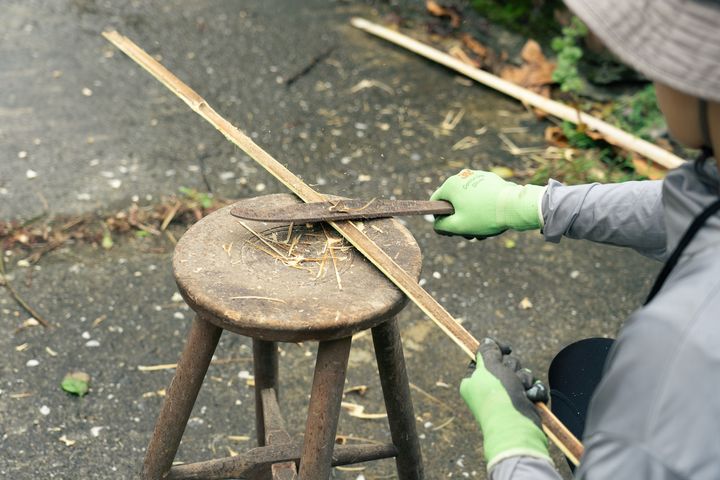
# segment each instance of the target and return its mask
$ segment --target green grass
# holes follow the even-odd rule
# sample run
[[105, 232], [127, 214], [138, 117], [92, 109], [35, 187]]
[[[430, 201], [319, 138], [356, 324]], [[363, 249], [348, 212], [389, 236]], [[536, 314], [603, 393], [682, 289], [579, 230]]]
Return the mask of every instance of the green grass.
[[555, 9], [562, 8], [563, 3], [559, 0], [514, 0], [510, 1], [492, 0], [471, 0], [472, 5], [485, 17], [492, 22], [514, 31], [539, 39], [548, 39], [559, 33], [560, 29], [554, 17]]
[[612, 109], [609, 120], [620, 128], [647, 140], [652, 140], [656, 133], [665, 129], [666, 125], [664, 117], [658, 106], [654, 85], [651, 84], [631, 95], [623, 97], [615, 102]]

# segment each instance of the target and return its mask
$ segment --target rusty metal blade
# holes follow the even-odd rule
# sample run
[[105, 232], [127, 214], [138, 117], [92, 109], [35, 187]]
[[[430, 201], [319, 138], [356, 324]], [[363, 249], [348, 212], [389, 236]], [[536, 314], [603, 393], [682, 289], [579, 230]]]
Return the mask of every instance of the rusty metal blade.
[[393, 200], [380, 199], [362, 200], [348, 199], [323, 202], [313, 202], [283, 207], [276, 207], [269, 205], [263, 207], [249, 208], [239, 205], [231, 209], [231, 214], [239, 218], [267, 222], [285, 222], [308, 223], [323, 221], [332, 221], [379, 218], [399, 216], [432, 214], [439, 215], [449, 215], [455, 213], [451, 203], [444, 201]]

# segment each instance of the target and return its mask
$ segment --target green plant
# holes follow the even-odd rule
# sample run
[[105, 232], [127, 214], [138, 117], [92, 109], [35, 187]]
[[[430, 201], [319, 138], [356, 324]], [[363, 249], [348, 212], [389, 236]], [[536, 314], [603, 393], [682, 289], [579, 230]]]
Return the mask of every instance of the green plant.
[[204, 192], [200, 192], [193, 188], [185, 187], [180, 187], [179, 191], [189, 199], [199, 204], [202, 208], [207, 209], [212, 207], [214, 202], [212, 194]]
[[563, 121], [561, 126], [563, 133], [572, 147], [586, 149], [597, 147], [599, 142], [591, 138], [574, 124], [568, 121]]
[[665, 130], [666, 126], [664, 117], [658, 106], [654, 85], [650, 84], [644, 88], [633, 94], [622, 98], [614, 104], [610, 117], [611, 121], [617, 126], [638, 136], [647, 140], [652, 140], [658, 131]]
[[616, 149], [603, 140], [596, 140], [587, 135], [582, 129], [570, 122], [563, 122], [561, 127], [571, 149], [560, 150], [557, 154], [542, 158], [537, 158], [540, 164], [529, 181], [534, 184], [544, 185], [551, 178], [570, 184], [575, 184], [595, 182], [621, 182], [643, 178], [635, 172], [630, 155], [620, 155]]
[[489, 20], [494, 23], [535, 38], [546, 39], [558, 33], [557, 24], [554, 16], [555, 10], [562, 7], [562, 2], [558, 0], [515, 0], [511, 1], [495, 0], [472, 0], [473, 7]]
[[562, 29], [562, 35], [554, 38], [551, 43], [551, 47], [557, 53], [557, 62], [556, 67], [553, 73], [553, 80], [560, 85], [561, 91], [576, 94], [582, 93], [585, 89], [585, 81], [580, 75], [578, 69], [578, 63], [583, 56], [583, 52], [580, 43], [585, 36], [587, 36], [588, 30], [581, 20], [573, 16], [570, 24]]

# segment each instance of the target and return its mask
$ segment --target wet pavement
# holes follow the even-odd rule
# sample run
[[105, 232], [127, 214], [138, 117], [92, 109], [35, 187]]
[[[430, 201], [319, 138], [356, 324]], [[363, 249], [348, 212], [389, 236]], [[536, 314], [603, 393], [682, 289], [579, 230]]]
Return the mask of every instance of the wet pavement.
[[[506, 132], [519, 146], [543, 146], [543, 124], [517, 103], [349, 27], [353, 14], [375, 19], [392, 12], [413, 16], [422, 10], [415, 1], [396, 6], [337, 1], [169, 1], [149, 6], [143, 2], [11, 0], [4, 2], [0, 27], [0, 219], [30, 219], [44, 212], [60, 217], [95, 211], [112, 212], [134, 203], [150, 204], [184, 186], [232, 199], [285, 191], [283, 187], [98, 34], [110, 26], [129, 36], [200, 93], [216, 109], [307, 182], [322, 192], [360, 198], [425, 198], [447, 176], [462, 168], [523, 167], [521, 160], [502, 149], [498, 133]], [[43, 257], [38, 264], [26, 269], [17, 253], [5, 252], [6, 268], [18, 292], [56, 327], [17, 329], [29, 316], [0, 288], [0, 321], [6, 333], [0, 340], [0, 476], [11, 478], [135, 478], [173, 369], [144, 370], [137, 367], [175, 363], [192, 316], [177, 294], [171, 271], [171, 245], [161, 251], [146, 249], [141, 238], [118, 238], [110, 251], [70, 244]], [[632, 252], [575, 241], [547, 245], [538, 233], [510, 234], [480, 242], [437, 236], [427, 218], [405, 220], [424, 252], [422, 284], [476, 336], [491, 335], [510, 340], [527, 366], [544, 373], [554, 353], [574, 339], [612, 334], [642, 298], [659, 266]], [[464, 354], [412, 305], [399, 314], [428, 478], [485, 478], [479, 434], [456, 391], [467, 364]], [[224, 457], [254, 444], [252, 369], [249, 339], [225, 333], [188, 426], [177, 460], [192, 461]], [[286, 344], [281, 359], [282, 402], [291, 434], [302, 430], [313, 363], [313, 344]], [[367, 394], [345, 398], [372, 413], [383, 409], [369, 335], [354, 340], [347, 386], [368, 385]], [[382, 441], [389, 437], [386, 421], [353, 418], [344, 412], [338, 434]], [[84, 398], [71, 397], [58, 387], [64, 375], [71, 370], [83, 370], [92, 376], [91, 392]], [[333, 472], [336, 478], [392, 478], [393, 462], [385, 461]], [[442, 128], [443, 120], [464, 112], [454, 129]], [[468, 136], [475, 145], [462, 150], [457, 144]], [[519, 307], [526, 297], [533, 307]]]

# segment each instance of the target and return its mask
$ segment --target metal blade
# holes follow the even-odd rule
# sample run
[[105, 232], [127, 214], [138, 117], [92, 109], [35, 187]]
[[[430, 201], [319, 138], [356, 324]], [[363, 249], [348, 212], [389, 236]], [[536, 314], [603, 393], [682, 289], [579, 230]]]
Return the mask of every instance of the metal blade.
[[245, 206], [236, 206], [231, 209], [231, 214], [239, 218], [267, 222], [283, 222], [310, 223], [322, 221], [332, 221], [380, 218], [398, 216], [431, 214], [440, 215], [450, 215], [455, 212], [450, 202], [442, 201], [393, 200], [374, 199], [369, 200], [336, 200], [325, 202], [313, 202], [281, 207], [270, 205], [261, 207], [249, 208]]

